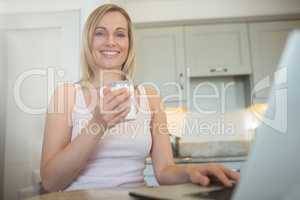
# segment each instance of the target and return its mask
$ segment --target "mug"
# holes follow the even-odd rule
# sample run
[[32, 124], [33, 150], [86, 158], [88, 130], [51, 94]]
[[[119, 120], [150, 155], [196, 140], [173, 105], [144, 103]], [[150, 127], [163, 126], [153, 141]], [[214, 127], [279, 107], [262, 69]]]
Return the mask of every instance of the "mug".
[[[127, 115], [124, 120], [126, 121], [131, 120], [135, 120], [136, 118], [137, 109], [136, 108], [136, 103], [134, 93], [134, 88], [133, 84], [132, 84], [128, 81], [118, 81], [110, 83], [111, 91], [112, 91], [123, 88], [127, 88], [130, 94], [130, 98], [131, 106], [129, 113]], [[103, 92], [103, 88], [100, 88], [100, 94], [101, 96]]]

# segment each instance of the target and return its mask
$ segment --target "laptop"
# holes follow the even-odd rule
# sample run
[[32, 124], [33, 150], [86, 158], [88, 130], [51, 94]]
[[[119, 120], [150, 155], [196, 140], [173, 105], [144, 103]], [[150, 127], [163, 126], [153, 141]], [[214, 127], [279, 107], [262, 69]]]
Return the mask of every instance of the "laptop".
[[268, 109], [263, 119], [263, 122], [257, 130], [255, 140], [253, 144], [247, 161], [243, 166], [241, 173], [241, 179], [234, 189], [230, 189], [219, 186], [203, 187], [191, 184], [185, 184], [169, 186], [164, 186], [135, 189], [129, 191], [129, 195], [136, 198], [145, 199], [187, 199], [246, 200], [275, 200], [273, 199], [293, 200], [300, 199], [300, 99], [300, 30], [290, 33], [287, 44], [281, 58], [274, 80], [268, 102]]

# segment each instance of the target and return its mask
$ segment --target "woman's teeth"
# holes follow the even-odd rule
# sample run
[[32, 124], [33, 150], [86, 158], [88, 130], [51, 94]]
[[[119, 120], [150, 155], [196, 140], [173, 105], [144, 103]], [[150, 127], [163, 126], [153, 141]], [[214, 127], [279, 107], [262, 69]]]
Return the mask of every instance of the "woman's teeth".
[[102, 54], [105, 55], [111, 56], [116, 55], [120, 52], [117, 51], [101, 51]]

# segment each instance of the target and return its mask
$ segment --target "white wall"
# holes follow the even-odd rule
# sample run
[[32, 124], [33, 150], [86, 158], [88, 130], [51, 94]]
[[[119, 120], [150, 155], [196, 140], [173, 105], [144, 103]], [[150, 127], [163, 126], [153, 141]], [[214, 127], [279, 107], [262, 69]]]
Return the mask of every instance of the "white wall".
[[[7, 63], [2, 69], [7, 72], [0, 74], [6, 78], [6, 91], [2, 97], [7, 103], [0, 109], [7, 110], [4, 116], [5, 124], [5, 143], [1, 145], [5, 147], [5, 153], [4, 200], [16, 200], [20, 197], [24, 197], [25, 189], [33, 184], [32, 175], [34, 170], [39, 169], [40, 155], [42, 142], [44, 122], [44, 112], [32, 113], [25, 107], [29, 106], [35, 109], [40, 108], [46, 108], [48, 96], [51, 94], [58, 81], [66, 80], [73, 81], [78, 81], [79, 63], [79, 51], [80, 13], [77, 11], [70, 11], [66, 12], [59, 12], [27, 14], [13, 14], [8, 17], [6, 21], [0, 20], [0, 28], [4, 27], [5, 46], [0, 47], [0, 51], [6, 52], [4, 56]], [[48, 67], [55, 68], [54, 75], [49, 70], [47, 76], [44, 74], [27, 77], [21, 84], [19, 88], [20, 98], [14, 94], [14, 90], [17, 85], [17, 81], [26, 73], [32, 72], [37, 69], [45, 73]], [[64, 71], [64, 76], [58, 74], [58, 69]], [[20, 102], [24, 103], [27, 106], [21, 106]], [[2, 14], [0, 19], [4, 19]]]
[[8, 0], [0, 0], [0, 14], [24, 13], [49, 12], [65, 11], [76, 10], [81, 10], [82, 21], [83, 19], [84, 20], [88, 14], [89, 13], [96, 7], [104, 3], [114, 2], [111, 0]]
[[139, 23], [148, 22], [171, 21], [182, 20], [201, 19], [224, 18], [238, 17], [259, 16], [273, 15], [298, 14], [300, 13], [300, 0], [262, 0], [258, 1], [248, 0], [183, 0], [104, 0], [27, 0], [0, 0], [0, 13], [32, 12], [55, 11], [82, 9], [87, 13], [94, 7], [103, 3], [110, 2], [117, 3], [125, 7], [130, 14], [134, 22]]
[[[3, 183], [2, 181], [4, 177], [4, 153], [5, 147], [4, 149], [5, 133], [5, 102], [6, 98], [0, 98], [0, 199], [4, 198], [3, 197]], [[4, 50], [4, 40], [2, 31], [0, 31], [0, 91], [1, 97], [4, 93], [5, 95], [5, 79], [4, 74], [6, 74], [5, 70], [5, 62], [4, 57], [5, 59]]]
[[[6, 130], [13, 129], [13, 125], [7, 124], [8, 115], [6, 115], [6, 111], [9, 107], [5, 104], [7, 99], [8, 98], [0, 98], [0, 199], [4, 199], [15, 200], [19, 196], [24, 194], [17, 194], [17, 190], [24, 192], [22, 188], [29, 186], [32, 182], [32, 171], [39, 168], [39, 156], [41, 140], [41, 134], [36, 134], [30, 137], [23, 137], [22, 141], [20, 136], [14, 136]], [[81, 1], [77, 0], [71, 1], [64, 1], [26, 0], [22, 1], [10, 0], [0, 0], [0, 94], [6, 97], [8, 93], [7, 88], [7, 82], [12, 81], [11, 77], [7, 80], [8, 69], [7, 71], [7, 66], [4, 62], [7, 57], [4, 53], [7, 53], [7, 47], [2, 44], [7, 43], [8, 39], [3, 37], [8, 35], [1, 32], [7, 32], [7, 21], [13, 20], [14, 14], [25, 13], [45, 13], [46, 16], [49, 12], [62, 11], [81, 10], [81, 16], [83, 20], [86, 12], [87, 13], [94, 7], [101, 4], [102, 0], [92, 1]], [[36, 117], [35, 124], [41, 130], [44, 124], [43, 120], [40, 120], [40, 118]], [[13, 164], [8, 160], [19, 160], [23, 158], [27, 160], [20, 164]], [[68, 60], [77, 64], [77, 60], [74, 57], [67, 53]], [[20, 20], [16, 24], [22, 26], [28, 24], [29, 21], [24, 19], [24, 21]], [[10, 147], [20, 146], [19, 151], [23, 151], [24, 154], [17, 152], [17, 153], [10, 148]], [[22, 120], [28, 120], [32, 118], [19, 114], [16, 116]], [[76, 22], [75, 26], [81, 25], [78, 20], [74, 18]], [[77, 31], [75, 35], [73, 30], [71, 38], [77, 36]], [[25, 45], [27, 41], [25, 40], [19, 44], [21, 45]], [[29, 194], [32, 192], [30, 187], [26, 190]], [[20, 141], [22, 143], [16, 145], [15, 141]], [[74, 25], [69, 23], [68, 27]], [[31, 128], [34, 126], [26, 124]], [[7, 16], [10, 19], [3, 19]], [[79, 42], [79, 37], [75, 40]], [[74, 67], [79, 65], [69, 65]], [[9, 28], [14, 29], [13, 25]], [[26, 34], [29, 32], [24, 29]], [[22, 169], [16, 169], [21, 166]], [[4, 177], [4, 168], [6, 172]], [[23, 141], [27, 141], [24, 145]], [[34, 152], [34, 154], [30, 154], [30, 152]], [[11, 145], [12, 141], [15, 144]], [[51, 66], [58, 66], [52, 64]], [[37, 32], [40, 29], [36, 29]], [[26, 96], [29, 98], [30, 95]], [[37, 132], [42, 133], [42, 131]]]
[[186, 0], [153, 0], [149, 1], [143, 0], [119, 0], [120, 4], [124, 6], [129, 12], [134, 22], [140, 23], [145, 22], [151, 22], [168, 21], [181, 20], [202, 19], [221, 18], [242, 17], [255, 16], [276, 15], [280, 15], [300, 13], [300, 0], [262, 0], [258, 1], [248, 0]]
[[35, 12], [43, 12], [56, 11], [73, 10], [77, 10], [81, 8], [93, 7], [105, 3], [114, 2], [118, 0], [0, 0], [0, 13], [14, 13]]
[[44, 11], [57, 11], [77, 9], [81, 7], [83, 1], [81, 0], [71, 0], [73, 1], [67, 0], [60, 0], [62, 1], [56, 0], [49, 1], [45, 0], [14, 0], [2, 1], [0, 0], [0, 12], [3, 13], [16, 13]]

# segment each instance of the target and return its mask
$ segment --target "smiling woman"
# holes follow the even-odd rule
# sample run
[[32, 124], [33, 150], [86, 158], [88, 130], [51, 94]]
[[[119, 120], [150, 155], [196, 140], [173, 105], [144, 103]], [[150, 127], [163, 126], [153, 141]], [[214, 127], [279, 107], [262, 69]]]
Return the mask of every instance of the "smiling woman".
[[135, 56], [133, 46], [133, 35], [131, 19], [125, 10], [119, 7], [110, 5], [112, 6], [102, 6], [94, 10], [87, 19], [83, 33], [82, 56], [83, 72], [83, 80], [88, 80], [95, 77], [97, 69], [96, 65], [101, 66], [107, 69], [118, 69], [121, 65], [123, 73], [130, 78], [133, 78], [134, 66], [134, 60]]
[[[187, 166], [179, 166], [174, 163], [172, 153], [166, 117], [158, 92], [153, 89], [139, 85], [135, 87], [132, 99], [128, 90], [124, 89], [111, 90], [110, 84], [127, 80], [131, 81], [135, 57], [133, 47], [133, 38], [131, 21], [125, 10], [113, 4], [106, 4], [95, 9], [88, 18], [84, 28], [82, 51], [82, 63], [84, 71], [82, 79], [79, 83], [61, 86], [54, 94], [51, 104], [53, 109], [48, 109], [41, 162], [41, 174], [43, 187], [48, 191], [87, 189], [91, 188], [138, 187], [145, 185], [143, 173], [145, 166], [145, 158], [151, 155], [155, 176], [160, 184], [175, 184], [190, 182], [205, 185], [209, 184], [211, 175], [215, 177], [227, 186], [232, 186], [231, 180], [238, 180], [240, 175], [221, 165], [214, 164]], [[133, 98], [137, 103], [138, 111], [134, 120], [130, 121], [124, 121], [130, 110], [130, 103]], [[104, 91], [100, 95], [99, 86], [104, 86]]]
[[124, 19], [123, 15], [118, 12], [110, 12], [105, 15], [100, 22], [96, 28], [92, 46], [94, 55], [96, 61], [96, 65], [101, 66], [104, 68], [109, 69], [113, 68], [116, 69], [123, 64], [127, 57], [128, 53], [129, 44], [128, 39], [128, 34], [127, 36], [128, 31], [126, 19]]

